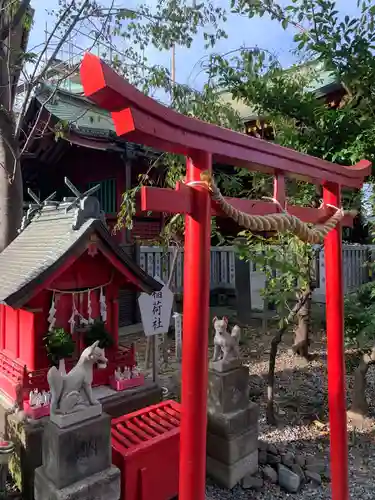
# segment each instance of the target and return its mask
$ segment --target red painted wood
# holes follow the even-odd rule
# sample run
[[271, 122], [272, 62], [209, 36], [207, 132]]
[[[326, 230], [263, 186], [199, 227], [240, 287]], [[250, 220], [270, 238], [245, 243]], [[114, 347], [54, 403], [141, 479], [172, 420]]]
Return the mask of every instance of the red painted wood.
[[117, 350], [119, 331], [118, 333], [119, 312], [118, 292], [118, 288], [117, 287], [116, 294], [116, 298], [112, 299], [111, 305], [112, 307], [112, 316], [111, 331], [114, 332], [113, 338], [114, 338], [115, 347]]
[[19, 329], [18, 314], [18, 310], [12, 308], [6, 305], [5, 310], [6, 333], [5, 344], [5, 349], [12, 357], [12, 359], [18, 359], [18, 345]]
[[[165, 188], [141, 187], [142, 203], [142, 210], [156, 212], [160, 210], [171, 213], [187, 213], [191, 212], [191, 203], [189, 199], [188, 193], [191, 188], [188, 186], [180, 185], [184, 186], [181, 191]], [[271, 202], [256, 200], [225, 197], [225, 199], [236, 208], [251, 215], [267, 215], [274, 214], [279, 212], [277, 205]], [[326, 208], [318, 209], [310, 207], [303, 207], [287, 205], [286, 208], [289, 213], [297, 217], [306, 223], [319, 224], [324, 223], [335, 211], [330, 208]], [[346, 215], [342, 221], [343, 226], [352, 227], [354, 218], [350, 215]], [[213, 203], [211, 212], [212, 216], [222, 216], [224, 215], [221, 209]], [[182, 197], [178, 198], [178, 193], [183, 193]]]
[[[119, 134], [129, 133], [130, 140], [156, 147], [158, 143], [162, 150], [188, 154], [190, 149], [198, 149], [213, 153], [215, 159], [257, 170], [265, 170], [273, 173], [277, 170], [283, 170], [286, 174], [299, 175], [322, 182], [337, 182], [344, 186], [357, 186], [370, 171], [371, 163], [364, 160], [354, 167], [341, 166], [316, 158], [264, 141], [182, 115], [144, 95], [115, 72], [101, 60], [92, 54], [86, 54], [81, 65], [81, 78], [86, 96], [93, 100], [97, 105], [114, 113], [113, 118]], [[129, 106], [131, 110], [125, 110]]]
[[178, 459], [180, 443], [180, 405], [173, 401], [166, 401], [112, 420], [111, 429], [112, 461], [121, 471], [121, 500], [164, 500], [176, 497], [178, 490]]
[[273, 195], [274, 199], [278, 201], [282, 208], [285, 209], [286, 207], [286, 191], [285, 176], [283, 172], [277, 172], [274, 178], [274, 191]]
[[[344, 316], [342, 262], [342, 247], [341, 226], [339, 225], [327, 235], [325, 242], [326, 293], [326, 313], [328, 348], [328, 392], [330, 427], [331, 459], [331, 478], [332, 500], [348, 500], [349, 496], [348, 485], [348, 461], [346, 407], [345, 388], [344, 335]], [[323, 191], [323, 198], [325, 202], [337, 206], [341, 205], [340, 186], [334, 185], [325, 187]]]
[[[206, 464], [207, 378], [208, 336], [201, 333], [209, 331], [209, 298], [211, 219], [210, 196], [207, 190], [195, 186], [191, 190], [193, 210], [191, 215], [186, 215], [185, 226], [184, 300], [183, 309], [184, 314], [183, 333], [182, 392], [183, 419], [181, 423], [180, 462], [180, 481], [179, 496], [180, 500], [205, 500], [205, 470]], [[212, 169], [212, 159], [210, 154], [196, 153], [193, 158], [187, 158], [187, 181], [195, 181], [200, 179], [201, 172]]]
[[31, 369], [35, 369], [35, 331], [34, 314], [31, 312], [22, 309], [18, 311], [18, 322], [19, 326], [18, 330], [19, 336], [19, 353], [18, 357], [21, 364], [28, 366]]
[[186, 214], [191, 212], [191, 197], [189, 188], [178, 190], [141, 186], [141, 210], [143, 211], [170, 212], [172, 206], [175, 213], [179, 213]]
[[[317, 183], [326, 182], [337, 182], [349, 187], [360, 187], [363, 177], [356, 175], [356, 171], [349, 169], [338, 172], [334, 169], [323, 169], [323, 165], [316, 164], [306, 165], [303, 157], [299, 161], [284, 156], [273, 154], [259, 148], [253, 148], [251, 144], [238, 144], [237, 141], [225, 142], [219, 139], [216, 135], [208, 136], [167, 123], [161, 118], [157, 118], [135, 108], [128, 108], [118, 112], [113, 112], [112, 116], [117, 135], [125, 137], [129, 141], [142, 144], [172, 153], [186, 155], [195, 149], [212, 153], [215, 161], [236, 166], [271, 174], [280, 169], [286, 172], [290, 171], [301, 180], [310, 181]], [[270, 143], [228, 130], [227, 133], [242, 135], [247, 139], [261, 142], [266, 144]], [[366, 174], [370, 173], [368, 168]]]
[[94, 287], [109, 282], [113, 277], [113, 266], [103, 254], [99, 251], [93, 256], [89, 255], [85, 248], [82, 248], [83, 252], [76, 259], [64, 272], [56, 276], [54, 280], [49, 283], [48, 288], [53, 289], [69, 290]]
[[47, 320], [51, 303], [52, 294], [47, 290], [43, 290], [30, 300], [27, 305], [27, 308], [33, 312], [34, 318], [34, 363], [27, 369], [34, 370], [41, 368], [45, 368], [51, 366], [45, 349], [43, 339], [48, 331], [49, 325]]
[[113, 253], [106, 249], [104, 245], [100, 243], [98, 247], [100, 251], [109, 261], [113, 267], [122, 277], [122, 282], [128, 283], [131, 286], [139, 288], [139, 282], [137, 278], [114, 256]]

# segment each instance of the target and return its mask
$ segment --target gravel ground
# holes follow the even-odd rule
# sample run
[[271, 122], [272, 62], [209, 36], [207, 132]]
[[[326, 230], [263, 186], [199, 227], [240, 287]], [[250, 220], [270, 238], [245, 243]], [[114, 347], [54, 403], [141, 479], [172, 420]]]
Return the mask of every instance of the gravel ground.
[[[311, 352], [316, 358], [309, 363], [294, 356], [291, 351], [292, 335], [286, 335], [276, 363], [276, 405], [279, 423], [277, 428], [269, 427], [265, 421], [265, 376], [267, 372], [270, 341], [272, 337], [271, 333], [259, 334], [259, 327], [248, 327], [243, 333], [242, 355], [245, 363], [249, 366], [251, 399], [258, 403], [261, 409], [260, 430], [260, 439], [274, 444], [280, 449], [320, 458], [329, 464], [329, 438], [327, 388], [327, 370], [324, 332], [319, 332], [314, 335]], [[362, 429], [355, 429], [348, 424], [349, 452], [350, 498], [375, 499], [375, 476], [372, 472], [375, 468], [375, 427], [373, 419], [368, 419]], [[232, 500], [251, 499], [266, 500], [282, 498], [331, 500], [330, 482], [326, 482], [317, 487], [307, 484], [297, 494], [288, 494], [277, 486], [266, 481], [262, 491], [243, 490], [239, 485], [230, 491], [220, 488], [208, 479], [206, 500]], [[179, 365], [174, 361], [174, 348], [172, 340], [169, 346], [170, 363], [160, 371], [161, 384], [169, 389], [169, 397], [179, 398]], [[349, 403], [353, 369], [356, 364], [358, 355], [354, 352], [346, 352], [348, 397]], [[375, 415], [374, 395], [375, 389], [375, 373], [370, 369], [368, 376], [368, 399], [371, 413]], [[143, 339], [138, 339], [137, 348], [140, 364], [143, 365], [145, 345]]]

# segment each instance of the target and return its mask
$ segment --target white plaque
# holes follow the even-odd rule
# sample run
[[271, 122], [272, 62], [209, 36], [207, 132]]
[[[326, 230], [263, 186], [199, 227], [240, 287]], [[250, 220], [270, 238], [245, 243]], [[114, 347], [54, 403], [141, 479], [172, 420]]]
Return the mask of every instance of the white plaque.
[[[146, 336], [150, 336], [167, 333], [169, 329], [174, 296], [172, 291], [164, 284], [163, 288], [160, 291], [156, 291], [150, 294], [144, 293], [141, 294], [138, 300], [144, 332]], [[158, 276], [153, 279], [162, 283], [161, 279]]]
[[176, 357], [177, 361], [181, 361], [182, 357], [182, 314], [178, 313], [174, 313], [173, 317], [175, 321], [175, 345]]

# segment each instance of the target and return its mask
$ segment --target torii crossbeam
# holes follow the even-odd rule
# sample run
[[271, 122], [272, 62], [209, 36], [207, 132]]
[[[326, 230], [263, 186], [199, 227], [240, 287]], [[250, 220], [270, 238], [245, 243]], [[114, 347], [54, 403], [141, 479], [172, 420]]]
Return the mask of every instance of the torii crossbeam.
[[[211, 172], [213, 161], [242, 167], [275, 175], [274, 196], [281, 205], [285, 207], [285, 176], [323, 185], [323, 202], [339, 207], [341, 203], [341, 187], [360, 188], [372, 165], [366, 159], [351, 167], [338, 165], [182, 115], [144, 95], [94, 55], [86, 54], [81, 65], [81, 77], [85, 95], [99, 106], [111, 112], [117, 135], [127, 140], [169, 152], [183, 154], [187, 159], [186, 184], [177, 184], [176, 190], [144, 187], [141, 191], [141, 210], [186, 214], [185, 236], [183, 354], [182, 369], [182, 411], [180, 453], [180, 477], [179, 500], [205, 500], [207, 364], [209, 317], [210, 249], [211, 215], [219, 214], [218, 207], [212, 206], [209, 193], [193, 181], [199, 181], [202, 171]], [[337, 500], [348, 500], [348, 470], [343, 329], [343, 299], [341, 227], [336, 227], [325, 239], [328, 357], [328, 374], [331, 452], [332, 499]], [[237, 208], [250, 214], [264, 215], [279, 211], [276, 203], [232, 198], [227, 200]], [[287, 206], [288, 212], [307, 222], [316, 223], [324, 221], [333, 213], [331, 208], [317, 209]], [[346, 218], [342, 224], [351, 225], [351, 218]]]

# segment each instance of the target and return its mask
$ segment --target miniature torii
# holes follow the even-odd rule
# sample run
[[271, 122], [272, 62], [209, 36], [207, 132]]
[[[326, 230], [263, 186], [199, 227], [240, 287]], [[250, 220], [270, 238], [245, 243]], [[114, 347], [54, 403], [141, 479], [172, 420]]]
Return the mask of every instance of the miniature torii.
[[[336, 221], [343, 219], [325, 236], [326, 284], [328, 352], [328, 377], [331, 453], [332, 499], [337, 500], [348, 500], [348, 466], [343, 329], [343, 296], [341, 224], [351, 225], [353, 216], [331, 208], [341, 206], [341, 187], [360, 188], [371, 169], [371, 163], [365, 160], [352, 167], [338, 165], [182, 115], [144, 95], [111, 69], [108, 65], [92, 54], [86, 54], [81, 65], [81, 78], [86, 96], [99, 106], [111, 112], [117, 135], [124, 136], [127, 140], [168, 152], [186, 155], [186, 183], [178, 183], [175, 190], [145, 187], [141, 191], [141, 210], [185, 214], [184, 310], [182, 380], [182, 411], [180, 453], [180, 477], [179, 500], [205, 500], [207, 364], [209, 307], [211, 215], [223, 215], [223, 205], [217, 205], [210, 182], [213, 162], [238, 166], [274, 175], [274, 197], [277, 203], [233, 198], [225, 198], [226, 202], [243, 213], [251, 215], [279, 214], [281, 205], [287, 213], [307, 223], [319, 224], [336, 215]], [[318, 209], [286, 205], [285, 175], [322, 185], [324, 206]]]

